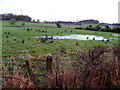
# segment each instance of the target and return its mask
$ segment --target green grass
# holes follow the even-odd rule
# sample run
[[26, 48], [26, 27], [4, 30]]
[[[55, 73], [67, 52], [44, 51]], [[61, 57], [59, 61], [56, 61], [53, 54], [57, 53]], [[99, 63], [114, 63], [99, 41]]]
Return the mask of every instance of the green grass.
[[[2, 50], [3, 54], [13, 54], [17, 53], [21, 50], [27, 50], [31, 53], [50, 53], [54, 54], [57, 49], [59, 49], [63, 48], [67, 51], [73, 51], [77, 50], [90, 48], [97, 45], [104, 45], [110, 47], [113, 45], [118, 43], [118, 40], [113, 40], [109, 42], [105, 41], [97, 41], [91, 40], [91, 41], [73, 40], [58, 40], [50, 39], [45, 43], [38, 43], [36, 38], [34, 37], [37, 36], [46, 36], [44, 35], [53, 36], [59, 36], [66, 35], [77, 34], [90, 35], [94, 35], [103, 36], [105, 38], [110, 38], [108, 37], [114, 38], [117, 36], [110, 36], [111, 33], [109, 32], [100, 32], [96, 31], [80, 30], [73, 29], [57, 28], [41, 27], [37, 27], [42, 25], [45, 26], [56, 26], [55, 24], [37, 23], [35, 23], [25, 22], [25, 26], [21, 27], [10, 27], [9, 21], [3, 21], [2, 24], [3, 24], [2, 31], [2, 44], [3, 48]], [[77, 27], [74, 25], [61, 25], [64, 27]], [[16, 22], [16, 25], [20, 25], [24, 22], [23, 21], [20, 21]], [[43, 31], [47, 31], [46, 33], [37, 31], [39, 30]], [[28, 31], [25, 29], [32, 29], [32, 31]], [[5, 32], [10, 32], [10, 34], [5, 34]], [[22, 43], [22, 40], [26, 41], [24, 42], [26, 43]], [[52, 41], [53, 41], [53, 43], [49, 43]], [[7, 35], [8, 37], [8, 38], [6, 37]], [[75, 44], [78, 43], [78, 45]], [[66, 33], [65, 31], [66, 29]]]
[[[3, 21], [2, 24], [3, 24], [2, 29], [2, 33], [1, 31], [2, 37], [2, 52], [3, 58], [2, 56], [3, 62], [5, 67], [2, 67], [9, 72], [13, 72], [13, 69], [12, 71], [9, 69], [17, 68], [19, 72], [23, 73], [23, 75], [28, 77], [29, 76], [25, 62], [25, 57], [29, 52], [32, 56], [36, 57], [42, 54], [47, 54], [49, 53], [53, 55], [53, 68], [56, 61], [56, 59], [55, 58], [59, 56], [60, 54], [60, 67], [63, 69], [67, 68], [68, 70], [72, 68], [70, 67], [76, 67], [74, 68], [82, 67], [82, 64], [81, 64], [75, 61], [78, 60], [78, 55], [76, 58], [76, 51], [79, 51], [83, 49], [89, 49], [95, 46], [101, 45], [104, 46], [111, 48], [113, 45], [118, 44], [118, 40], [104, 41], [86, 40], [71, 40], [66, 39], [62, 40], [58, 39], [49, 39], [44, 43], [38, 42], [36, 36], [46, 36], [44, 35], [53, 36], [58, 36], [76, 34], [91, 35], [95, 35], [102, 36], [105, 38], [116, 38], [118, 37], [109, 35], [114, 33], [106, 32], [91, 31], [85, 30], [81, 30], [73, 29], [77, 26], [75, 25], [63, 25], [62, 23], [62, 28], [58, 28], [42, 27], [39, 26], [52, 26], [56, 27], [56, 25], [54, 24], [39, 23], [35, 23], [25, 22], [25, 26], [22, 26], [20, 25], [24, 22], [22, 21], [17, 21], [15, 26], [10, 25], [9, 22], [10, 21]], [[35, 60], [31, 60], [32, 62], [32, 70], [38, 75], [45, 73], [46, 70], [45, 65], [46, 67], [45, 62], [42, 62], [36, 59]], [[36, 84], [40, 85], [44, 84], [44, 77], [37, 76], [36, 78], [40, 81], [40, 82]], [[88, 25], [82, 25], [82, 27], [86, 27]], [[32, 31], [27, 31], [27, 29], [32, 29]], [[22, 27], [16, 27], [16, 26], [20, 26]], [[41, 31], [46, 31], [46, 33], [44, 32]], [[13, 59], [14, 61], [11, 60]], [[65, 31], [66, 29], [66, 33]], [[24, 44], [23, 42], [24, 40]]]

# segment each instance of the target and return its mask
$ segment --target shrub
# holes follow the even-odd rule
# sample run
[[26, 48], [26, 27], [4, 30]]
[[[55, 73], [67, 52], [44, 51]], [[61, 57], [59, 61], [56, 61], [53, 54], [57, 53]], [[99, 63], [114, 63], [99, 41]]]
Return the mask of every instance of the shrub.
[[21, 25], [24, 26], [25, 26], [25, 25], [24, 21]]
[[22, 39], [22, 43], [25, 43], [25, 41], [26, 40]]
[[56, 26], [59, 28], [61, 28], [61, 25], [58, 23], [56, 23]]
[[15, 25], [16, 23], [16, 19], [10, 19], [10, 23], [11, 25]]
[[50, 43], [54, 43], [53, 39], [52, 41], [48, 42]]
[[46, 77], [45, 81], [46, 79], [46, 84], [48, 87], [49, 88], [65, 88], [63, 89], [68, 88], [80, 88], [82, 83], [81, 81], [83, 80], [80, 80], [80, 71], [78, 70], [70, 71], [72, 70], [64, 70], [62, 71], [58, 71], [54, 73], [48, 74], [47, 73]]

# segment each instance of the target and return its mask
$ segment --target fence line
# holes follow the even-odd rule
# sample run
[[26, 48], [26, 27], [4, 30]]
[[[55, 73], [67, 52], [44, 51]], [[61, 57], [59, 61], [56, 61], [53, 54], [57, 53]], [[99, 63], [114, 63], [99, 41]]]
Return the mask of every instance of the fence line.
[[[53, 59], [52, 61], [53, 57], [52, 55], [43, 54], [46, 56], [44, 56], [44, 60], [40, 60], [38, 61], [45, 62], [46, 62], [46, 71], [48, 72], [52, 72], [52, 67]], [[26, 65], [29, 73], [29, 75], [33, 75], [32, 66], [32, 61], [34, 61], [30, 58], [24, 58], [25, 60]], [[11, 56], [22, 55], [31, 55], [29, 54], [15, 54], [17, 55], [10, 54], [6, 54], [1, 56], [0, 57], [9, 56], [7, 57]], [[40, 52], [39, 54], [37, 53], [32, 53], [30, 54], [34, 55], [37, 54], [35, 55], [40, 55]], [[12, 58], [13, 57], [9, 58], [12, 59]], [[38, 57], [34, 58], [37, 59], [37, 58]], [[7, 59], [8, 58], [4, 59], [7, 60]], [[13, 61], [15, 60], [10, 60]], [[3, 59], [3, 58], [2, 57], [2, 59]], [[18, 57], [18, 59], [19, 59], [19, 58]]]
[[[4, 56], [9, 56], [22, 55], [42, 55], [46, 53], [28, 53], [26, 54], [2, 54], [2, 58]], [[0, 55], [0, 57], [1, 57], [1, 56]]]
[[[40, 61], [44, 61], [45, 63], [41, 64], [41, 66], [38, 65], [39, 62], [36, 63], [36, 62], [34, 63], [34, 62], [32, 62], [32, 59], [29, 58], [25, 58], [25, 60], [23, 60], [23, 62], [25, 67], [24, 68], [22, 63], [19, 63], [17, 62], [17, 64], [15, 64], [15, 67], [18, 65], [18, 67], [20, 67], [20, 71], [19, 72], [29, 76], [31, 81], [32, 80], [36, 84], [40, 83], [40, 85], [45, 82], [39, 82], [41, 77], [43, 79], [46, 78], [46, 74], [48, 74], [48, 73], [52, 73], [52, 63], [53, 63], [53, 58], [52, 55], [51, 56], [49, 55], [45, 57], [45, 60], [40, 60]], [[10, 62], [8, 61], [6, 62], [7, 63], [7, 66], [6, 65], [3, 65], [3, 68], [5, 68], [3, 70], [5, 69], [5, 70], [8, 69], [8, 72], [13, 72], [14, 71], [14, 67], [10, 67], [11, 66], [16, 62], [16, 60], [15, 61], [13, 60], [14, 62], [11, 62], [12, 60]], [[9, 79], [19, 79], [13, 75], [13, 76], [3, 76], [2, 78], [4, 79], [8, 79], [9, 78]], [[38, 73], [34, 72], [35, 68]], [[22, 55], [28, 55], [28, 54], [22, 54]], [[41, 69], [41, 67], [44, 67], [44, 69]], [[12, 54], [9, 54], [9, 55], [14, 56]], [[38, 54], [38, 53], [35, 53], [35, 54]], [[10, 64], [10, 62], [13, 64]], [[24, 71], [21, 71], [21, 70], [24, 70]], [[26, 71], [27, 71], [27, 74], [26, 74]], [[36, 66], [34, 67], [34, 65]], [[8, 69], [8, 67], [10, 68]], [[20, 64], [20, 66], [19, 65]], [[41, 70], [39, 71], [39, 70]], [[8, 55], [8, 54], [7, 55]], [[20, 54], [21, 55], [21, 54]], [[22, 66], [21, 65], [22, 65]], [[23, 67], [23, 68], [22, 68]], [[36, 68], [37, 68], [37, 69]]]

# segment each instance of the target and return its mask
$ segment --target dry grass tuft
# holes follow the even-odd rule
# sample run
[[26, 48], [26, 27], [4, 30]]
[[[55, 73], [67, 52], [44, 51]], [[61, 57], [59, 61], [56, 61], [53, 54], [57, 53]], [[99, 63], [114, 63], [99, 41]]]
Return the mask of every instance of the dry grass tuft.
[[11, 74], [6, 71], [7, 72], [4, 72], [2, 83], [2, 88], [34, 88], [33, 82], [29, 79], [31, 78], [25, 78], [24, 75], [20, 74], [17, 69], [14, 68], [14, 73]]

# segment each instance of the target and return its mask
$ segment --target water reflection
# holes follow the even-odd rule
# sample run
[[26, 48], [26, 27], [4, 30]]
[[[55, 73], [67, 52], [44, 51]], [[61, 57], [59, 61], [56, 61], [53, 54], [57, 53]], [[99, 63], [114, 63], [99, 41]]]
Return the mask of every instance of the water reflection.
[[113, 34], [111, 35], [120, 37], [120, 35], [118, 34]]
[[71, 34], [73, 35], [60, 36], [39, 36], [36, 38], [47, 38], [60, 39], [67, 39], [80, 40], [109, 40], [104, 38], [101, 36], [91, 35], [87, 35], [75, 34]]

